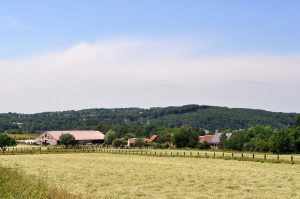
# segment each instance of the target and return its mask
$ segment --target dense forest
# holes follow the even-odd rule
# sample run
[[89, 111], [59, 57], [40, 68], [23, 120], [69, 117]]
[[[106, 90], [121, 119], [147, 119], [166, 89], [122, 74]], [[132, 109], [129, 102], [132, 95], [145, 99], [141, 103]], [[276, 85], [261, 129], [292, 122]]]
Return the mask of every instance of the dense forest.
[[76, 111], [48, 112], [32, 114], [6, 113], [0, 114], [0, 132], [17, 133], [37, 133], [49, 130], [64, 130], [87, 129], [99, 130], [105, 132], [112, 129], [120, 135], [133, 132], [139, 136], [149, 136], [153, 131], [166, 128], [175, 128], [184, 125], [188, 125], [213, 131], [217, 129], [222, 130], [233, 129], [245, 129], [257, 125], [270, 126], [274, 128], [283, 128], [293, 126], [297, 113], [278, 113], [261, 110], [222, 107], [198, 105], [186, 105], [177, 107], [153, 108], [148, 109], [134, 108], [97, 109], [89, 109]]

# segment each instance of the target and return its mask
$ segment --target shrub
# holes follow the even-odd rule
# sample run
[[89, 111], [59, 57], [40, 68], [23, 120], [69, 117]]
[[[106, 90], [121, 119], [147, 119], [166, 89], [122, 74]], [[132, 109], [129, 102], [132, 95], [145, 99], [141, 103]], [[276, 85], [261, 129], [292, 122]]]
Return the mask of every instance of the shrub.
[[9, 137], [9, 136], [4, 134], [0, 134], [0, 147], [2, 151], [4, 151], [8, 148], [7, 147], [11, 146], [15, 146], [16, 144], [16, 142], [14, 138]]
[[159, 146], [163, 149], [165, 149], [169, 148], [169, 144], [168, 143], [164, 143]]
[[159, 148], [161, 146], [159, 144], [155, 142], [151, 142], [149, 145], [155, 149]]
[[116, 138], [112, 143], [113, 147], [121, 147], [125, 146], [125, 142], [126, 143], [123, 139], [119, 138]]
[[203, 143], [199, 143], [198, 146], [199, 149], [210, 149], [210, 147], [209, 143], [205, 142]]
[[75, 137], [73, 135], [66, 133], [67, 134], [62, 134], [59, 138], [61, 144], [64, 145], [65, 145], [66, 149], [67, 148], [70, 146], [74, 146], [76, 144]]

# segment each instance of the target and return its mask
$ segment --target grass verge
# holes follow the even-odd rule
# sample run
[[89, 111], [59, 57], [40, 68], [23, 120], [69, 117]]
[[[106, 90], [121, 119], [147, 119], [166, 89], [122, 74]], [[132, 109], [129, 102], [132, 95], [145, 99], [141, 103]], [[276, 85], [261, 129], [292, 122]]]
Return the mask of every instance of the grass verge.
[[75, 199], [76, 197], [70, 194], [63, 190], [61, 190], [55, 187], [49, 187], [45, 182], [40, 179], [36, 177], [24, 175], [16, 169], [7, 168], [0, 166], [0, 198], [11, 199]]

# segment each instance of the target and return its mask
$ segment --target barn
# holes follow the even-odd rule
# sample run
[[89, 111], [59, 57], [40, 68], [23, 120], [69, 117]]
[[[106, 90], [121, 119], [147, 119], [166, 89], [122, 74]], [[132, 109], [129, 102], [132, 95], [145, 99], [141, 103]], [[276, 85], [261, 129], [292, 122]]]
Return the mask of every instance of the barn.
[[60, 140], [59, 139], [62, 134], [70, 134], [74, 136], [77, 143], [78, 144], [82, 145], [89, 144], [99, 144], [104, 142], [104, 139], [105, 135], [99, 131], [90, 131], [84, 130], [86, 131], [48, 131], [42, 134], [36, 138], [36, 143], [40, 145], [56, 145], [60, 144]]

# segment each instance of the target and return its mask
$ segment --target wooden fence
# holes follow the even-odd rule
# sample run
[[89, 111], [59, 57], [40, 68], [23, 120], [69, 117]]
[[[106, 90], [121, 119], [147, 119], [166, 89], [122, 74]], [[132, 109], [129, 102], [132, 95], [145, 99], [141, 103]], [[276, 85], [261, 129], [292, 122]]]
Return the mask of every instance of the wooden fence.
[[165, 150], [145, 149], [123, 148], [119, 149], [99, 146], [78, 146], [70, 148], [65, 148], [61, 146], [50, 146], [46, 148], [38, 147], [9, 148], [5, 151], [0, 151], [0, 155], [10, 155], [33, 154], [44, 154], [67, 153], [109, 153], [113, 154], [134, 155], [148, 156], [165, 157], [178, 157], [201, 158], [229, 159], [238, 160], [263, 162], [284, 163], [292, 163], [290, 164], [300, 163], [300, 155], [280, 155], [272, 154], [250, 153], [240, 153], [212, 151], [201, 151]]

